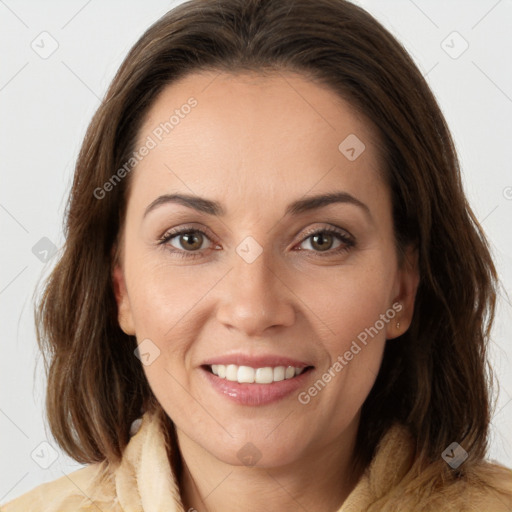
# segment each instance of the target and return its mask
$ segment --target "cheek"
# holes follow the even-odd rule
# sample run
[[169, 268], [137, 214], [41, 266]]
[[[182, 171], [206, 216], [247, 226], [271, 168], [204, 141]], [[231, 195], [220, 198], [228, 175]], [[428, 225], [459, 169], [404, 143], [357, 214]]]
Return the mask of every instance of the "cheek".
[[[305, 390], [304, 400], [311, 400], [311, 405], [319, 416], [325, 413], [330, 416], [324, 419], [338, 426], [347, 420], [361, 406], [371, 389], [379, 372], [386, 340], [387, 327], [396, 314], [392, 306], [392, 290], [395, 273], [392, 256], [387, 259], [383, 253], [368, 253], [364, 255], [364, 263], [343, 267], [334, 272], [330, 269], [329, 279], [315, 279], [314, 286], [305, 284], [296, 294], [307, 299], [307, 303], [315, 315], [311, 316], [318, 327], [317, 331], [321, 345], [320, 349], [325, 355], [318, 376], [327, 386], [324, 392], [322, 382], [313, 389]], [[317, 393], [322, 395], [322, 399], [315, 402]], [[338, 407], [340, 403], [344, 404], [343, 408]]]
[[318, 272], [313, 279], [301, 279], [296, 282], [293, 289], [316, 318], [315, 321], [330, 352], [340, 352], [362, 333], [371, 328], [378, 322], [377, 327], [380, 337], [385, 337], [385, 327], [379, 319], [392, 307], [392, 295], [395, 272], [394, 267], [386, 265], [383, 258], [374, 258], [376, 262], [372, 264], [357, 264], [344, 266], [337, 269], [331, 268]]
[[389, 290], [387, 280], [377, 282], [377, 275], [369, 274], [364, 278], [355, 274], [351, 277], [347, 274], [343, 280], [343, 287], [332, 284], [322, 292], [317, 289], [309, 295], [313, 310], [319, 314], [315, 322], [318, 326], [320, 350], [324, 355], [315, 380], [299, 397], [300, 403], [309, 406], [319, 421], [329, 424], [329, 435], [334, 435], [345, 427], [361, 407], [369, 393], [379, 372], [386, 340], [386, 328], [395, 313], [388, 300]]
[[163, 339], [174, 331], [193, 326], [194, 322], [190, 322], [190, 314], [196, 315], [201, 309], [200, 304], [202, 299], [208, 291], [212, 290], [222, 275], [222, 269], [216, 269], [212, 266], [207, 272], [199, 266], [189, 266], [169, 265], [162, 256], [158, 258], [154, 257], [132, 263], [129, 274], [131, 286], [129, 291], [132, 310], [137, 331], [137, 335], [153, 336], [158, 339]]
[[157, 355], [149, 365], [144, 365], [143, 369], [150, 384], [160, 401], [174, 403], [183, 391], [180, 386], [191, 387], [190, 378], [193, 367], [192, 359], [198, 348], [195, 342], [201, 335], [201, 330], [212, 314], [208, 299], [208, 295], [226, 272], [222, 269], [215, 266], [179, 266], [144, 258], [131, 265], [131, 282], [130, 296], [137, 340], [146, 343], [150, 353]]

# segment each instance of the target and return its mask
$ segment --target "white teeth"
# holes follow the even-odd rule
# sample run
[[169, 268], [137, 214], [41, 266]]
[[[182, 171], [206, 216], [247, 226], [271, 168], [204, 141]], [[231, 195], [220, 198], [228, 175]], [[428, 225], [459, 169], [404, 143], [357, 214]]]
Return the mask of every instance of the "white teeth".
[[237, 377], [238, 371], [238, 366], [231, 364], [232, 365], [227, 365], [226, 370], [226, 374], [225, 378], [228, 380], [233, 381], [237, 381], [238, 375]]
[[269, 367], [266, 367], [262, 368], [258, 368], [255, 373], [256, 373], [255, 382], [261, 384], [265, 384], [272, 383], [274, 379], [273, 378], [273, 368]]
[[253, 383], [255, 379], [255, 371], [253, 368], [246, 366], [239, 366], [238, 369], [237, 378], [236, 380], [240, 383]]
[[290, 379], [301, 374], [305, 369], [291, 366], [285, 367], [286, 366], [254, 368], [247, 366], [240, 366], [232, 364], [228, 365], [215, 364], [210, 366], [213, 373], [219, 377], [230, 381], [242, 383], [249, 383], [268, 384], [274, 382], [278, 382], [286, 379]]
[[275, 367], [273, 371], [273, 380], [276, 381], [280, 381], [285, 380], [285, 367], [283, 366], [278, 366], [280, 367]]

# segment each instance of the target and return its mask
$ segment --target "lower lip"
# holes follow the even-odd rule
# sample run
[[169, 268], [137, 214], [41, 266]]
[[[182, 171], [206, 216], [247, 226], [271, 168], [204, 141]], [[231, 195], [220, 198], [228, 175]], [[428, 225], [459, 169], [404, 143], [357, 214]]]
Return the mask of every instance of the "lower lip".
[[294, 378], [268, 384], [244, 383], [240, 383], [221, 378], [215, 375], [205, 368], [201, 368], [202, 372], [216, 391], [233, 401], [241, 405], [247, 405], [254, 406], [271, 404], [284, 398], [296, 391], [301, 387], [309, 376], [312, 367]]

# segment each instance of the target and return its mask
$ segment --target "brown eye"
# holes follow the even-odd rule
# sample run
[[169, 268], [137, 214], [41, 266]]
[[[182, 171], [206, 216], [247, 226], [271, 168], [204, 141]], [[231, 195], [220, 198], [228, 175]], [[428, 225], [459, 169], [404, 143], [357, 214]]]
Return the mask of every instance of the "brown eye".
[[347, 231], [329, 228], [316, 230], [305, 237], [300, 245], [301, 250], [306, 250], [311, 253], [318, 256], [331, 256], [336, 254], [340, 254], [349, 250], [355, 245], [355, 240]]
[[204, 239], [204, 237], [202, 233], [195, 231], [190, 231], [192, 232], [183, 233], [175, 237], [178, 239], [178, 243], [182, 246], [180, 248], [193, 251], [201, 249]]
[[326, 233], [322, 233], [311, 236], [311, 245], [314, 249], [318, 249], [320, 251], [324, 251], [328, 250], [333, 246], [334, 238], [332, 234]]
[[194, 251], [201, 248], [201, 246], [203, 243], [203, 237], [200, 233], [194, 232], [189, 233], [185, 233], [179, 236], [181, 246], [185, 249], [189, 249]]
[[180, 230], [174, 231], [168, 233], [162, 237], [160, 243], [165, 245], [170, 248], [171, 252], [184, 255], [188, 253], [199, 253], [200, 250], [209, 248], [204, 242], [208, 242], [210, 239], [204, 232], [198, 229], [192, 229], [188, 228]]

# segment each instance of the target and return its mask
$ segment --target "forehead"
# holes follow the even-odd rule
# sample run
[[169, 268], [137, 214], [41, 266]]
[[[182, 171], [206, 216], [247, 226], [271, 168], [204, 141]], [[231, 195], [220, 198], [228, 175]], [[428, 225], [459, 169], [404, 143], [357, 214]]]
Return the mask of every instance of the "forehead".
[[377, 149], [377, 137], [372, 125], [333, 91], [325, 86], [293, 73], [275, 73], [268, 75], [203, 72], [189, 75], [165, 88], [150, 107], [138, 136], [137, 149], [145, 144], [153, 146], [135, 168], [132, 186], [148, 196], [161, 186], [199, 194], [236, 197], [245, 201], [306, 195], [309, 190], [347, 189], [350, 193], [368, 195], [382, 188], [380, 160]]

